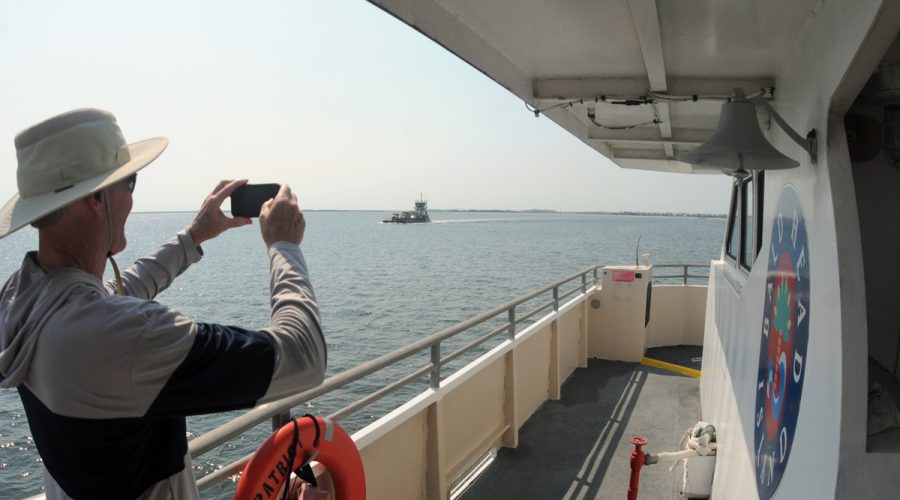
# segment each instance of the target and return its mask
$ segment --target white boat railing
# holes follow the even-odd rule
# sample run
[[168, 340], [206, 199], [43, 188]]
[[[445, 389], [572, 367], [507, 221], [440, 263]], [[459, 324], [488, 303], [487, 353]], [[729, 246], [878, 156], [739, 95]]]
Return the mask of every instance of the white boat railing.
[[[711, 267], [707, 264], [664, 264], [660, 265], [654, 265], [653, 283], [668, 283], [675, 280], [681, 280], [683, 285], [688, 285], [689, 281], [695, 284], [707, 284], [709, 277], [709, 269]], [[672, 271], [669, 274], [656, 274], [658, 269], [677, 269], [682, 272]]]
[[[589, 288], [599, 285], [599, 272], [605, 266], [594, 266], [571, 275], [426, 337], [391, 352], [329, 377], [319, 386], [280, 400], [261, 405], [190, 441], [189, 448], [193, 461], [270, 418], [275, 430], [289, 420], [292, 409], [325, 394], [329, 393], [426, 350], [430, 351], [430, 361], [412, 372], [328, 415], [333, 420], [343, 419], [396, 391], [427, 376], [431, 388], [439, 388], [442, 378], [442, 368], [493, 339], [504, 335], [511, 340], [515, 339], [517, 327], [525, 322], [533, 322], [532, 318], [550, 308], [555, 313], [566, 298], [578, 293], [586, 293]], [[502, 318], [505, 313], [506, 321], [446, 355], [441, 354], [442, 342], [496, 318]], [[253, 454], [249, 454], [199, 479], [198, 488], [202, 491], [228, 479], [240, 471]], [[654, 268], [681, 269], [681, 274], [654, 276], [654, 279], [680, 279], [686, 286], [689, 279], [706, 279], [706, 276], [690, 274], [691, 269], [708, 268], [705, 264], [654, 265]], [[523, 314], [518, 314], [517, 308], [546, 294], [550, 297]]]

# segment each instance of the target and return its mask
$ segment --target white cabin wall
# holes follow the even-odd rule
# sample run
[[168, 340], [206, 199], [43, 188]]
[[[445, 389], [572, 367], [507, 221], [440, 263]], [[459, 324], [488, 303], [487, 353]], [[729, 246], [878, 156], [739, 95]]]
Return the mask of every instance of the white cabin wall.
[[[819, 3], [797, 38], [789, 56], [776, 75], [776, 96], [773, 105], [787, 122], [803, 135], [813, 127], [819, 132], [819, 163], [812, 164], [808, 155], [773, 124], [766, 136], [783, 153], [801, 162], [797, 169], [766, 172], [762, 256], [771, 251], [770, 238], [773, 216], [782, 189], [789, 184], [796, 188], [806, 219], [810, 251], [810, 330], [799, 418], [786, 471], [773, 498], [844, 498], [842, 491], [873, 491], [888, 496], [885, 482], [862, 487], [852, 476], [883, 480], [882, 467], [872, 473], [861, 471], [865, 458], [866, 374], [865, 290], [854, 186], [842, 123], [828, 116], [838, 89], [861, 88], [867, 77], [857, 82], [848, 77], [849, 67], [866, 57], [858, 52], [871, 39], [873, 25], [900, 20], [897, 14], [888, 21], [883, 20], [896, 5], [876, 0]], [[715, 477], [714, 498], [756, 498], [753, 439], [755, 392], [767, 260], [760, 258], [747, 278], [727, 263], [714, 264], [711, 278], [701, 392], [704, 419], [716, 425], [720, 441], [720, 454]]]
[[[851, 1], [839, 6], [825, 1], [819, 7], [802, 33], [792, 55], [776, 79], [778, 91], [774, 105], [789, 124], [803, 135], [812, 128], [817, 129], [819, 161], [813, 165], [809, 157], [783, 133], [769, 134], [770, 139], [777, 148], [801, 162], [800, 168], [767, 174], [764, 237], [769, 238], [779, 193], [788, 183], [795, 187], [804, 211], [809, 246], [810, 292], [810, 326], [805, 367], [806, 372], [798, 419], [788, 464], [774, 498], [835, 498], [836, 490], [843, 390], [842, 385], [842, 311], [846, 314], [859, 306], [845, 310], [842, 300], [838, 238], [849, 236], [837, 229], [836, 208], [847, 206], [855, 213], [855, 199], [849, 167], [840, 164], [839, 153], [827, 152], [832, 142], [846, 139], [841, 136], [833, 137], [828, 125], [831, 96], [839, 83], [877, 10], [868, 2], [854, 3], [854, 13], [848, 12]], [[851, 236], [855, 243], [843, 262], [850, 266], [861, 265], [858, 236]], [[753, 421], [744, 423], [752, 437]], [[769, 252], [771, 242], [765, 241], [762, 251]]]
[[701, 373], [701, 405], [703, 420], [716, 426], [718, 446], [712, 498], [757, 498], [753, 461], [754, 453], [752, 445], [754, 430], [752, 423], [756, 394], [755, 387], [762, 320], [763, 293], [754, 293], [764, 286], [765, 270], [756, 265], [748, 278], [727, 261], [714, 261], [711, 266]]

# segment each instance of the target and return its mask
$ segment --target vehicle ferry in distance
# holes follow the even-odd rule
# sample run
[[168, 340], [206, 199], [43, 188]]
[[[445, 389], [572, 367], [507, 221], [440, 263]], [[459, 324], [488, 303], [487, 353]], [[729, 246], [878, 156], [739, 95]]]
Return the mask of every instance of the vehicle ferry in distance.
[[406, 211], [392, 214], [391, 219], [386, 219], [381, 222], [386, 223], [427, 223], [431, 221], [427, 210], [427, 201], [425, 201], [420, 194], [420, 199], [415, 201], [415, 209], [412, 211]]

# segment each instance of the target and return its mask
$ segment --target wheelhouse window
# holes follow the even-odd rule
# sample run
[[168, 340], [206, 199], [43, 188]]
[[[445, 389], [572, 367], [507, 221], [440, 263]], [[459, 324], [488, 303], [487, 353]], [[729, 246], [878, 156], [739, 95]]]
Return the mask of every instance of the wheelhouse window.
[[751, 268], [756, 256], [753, 245], [755, 237], [754, 227], [753, 223], [755, 202], [754, 197], [754, 185], [753, 178], [751, 177], [741, 182], [741, 197], [743, 204], [741, 212], [743, 216], [741, 253], [740, 258], [741, 266], [748, 270]]
[[737, 260], [739, 253], [741, 220], [740, 192], [739, 185], [735, 184], [732, 191], [731, 206], [729, 214], [729, 223], [727, 232], [725, 254], [733, 260]]
[[728, 258], [745, 270], [750, 270], [761, 248], [762, 237], [761, 214], [763, 203], [763, 172], [758, 172], [742, 180], [736, 180], [733, 187], [726, 237], [725, 253]]

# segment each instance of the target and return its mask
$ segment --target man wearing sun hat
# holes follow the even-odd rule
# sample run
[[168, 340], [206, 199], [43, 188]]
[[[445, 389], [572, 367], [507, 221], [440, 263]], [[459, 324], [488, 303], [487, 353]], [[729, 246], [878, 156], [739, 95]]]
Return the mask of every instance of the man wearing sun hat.
[[[151, 255], [119, 273], [112, 256], [126, 248], [124, 225], [131, 208], [137, 173], [164, 151], [168, 140], [159, 137], [127, 145], [113, 115], [100, 110], [82, 109], [59, 115], [23, 131], [16, 137], [18, 193], [0, 210], [0, 239], [30, 223], [39, 230], [39, 249], [25, 255], [21, 266], [0, 289], [0, 388], [18, 388], [36, 446], [44, 462], [44, 490], [49, 498], [198, 498], [185, 436], [185, 416], [251, 407], [319, 384], [324, 378], [326, 351], [317, 307], [300, 247], [306, 225], [290, 188], [284, 184], [276, 197], [263, 205], [259, 225], [270, 260], [271, 321], [261, 330], [196, 322], [152, 299], [203, 255], [199, 245], [229, 229], [251, 223], [249, 219], [225, 216], [219, 206], [243, 181], [222, 181], [203, 203], [194, 221]], [[113, 265], [115, 280], [102, 283], [107, 258]]]

